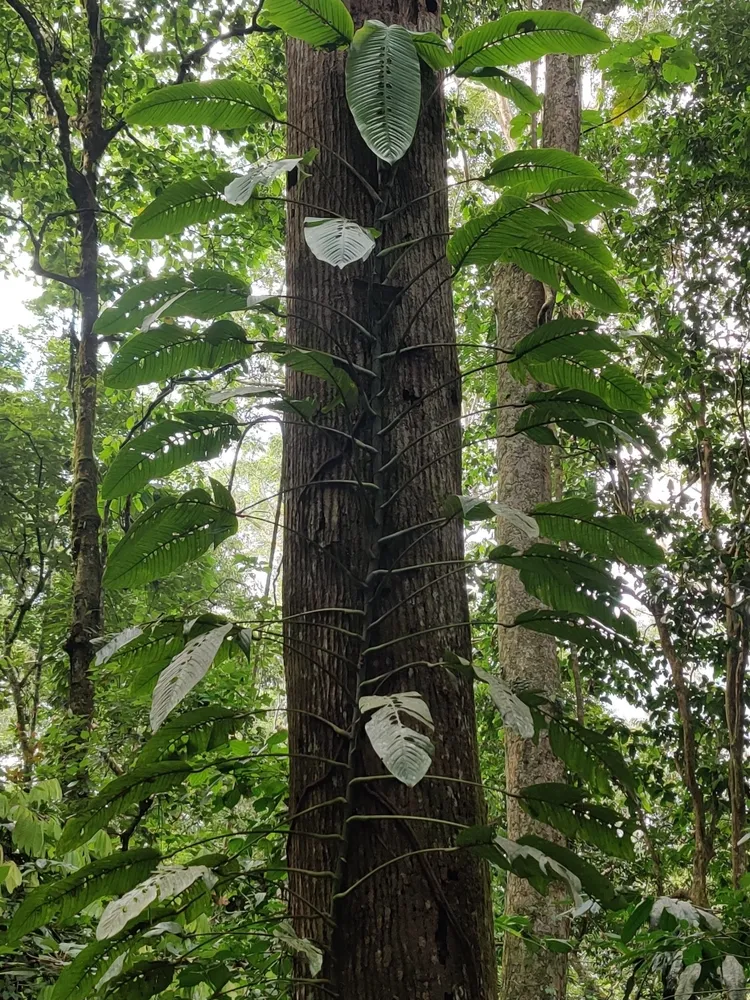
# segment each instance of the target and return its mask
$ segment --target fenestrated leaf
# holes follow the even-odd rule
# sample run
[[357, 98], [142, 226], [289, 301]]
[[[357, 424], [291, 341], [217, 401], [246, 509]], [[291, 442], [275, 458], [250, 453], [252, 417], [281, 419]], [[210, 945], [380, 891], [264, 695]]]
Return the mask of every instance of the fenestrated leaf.
[[520, 806], [532, 817], [558, 830], [569, 837], [578, 837], [612, 856], [632, 861], [635, 857], [630, 832], [630, 821], [607, 807], [585, 801], [581, 790], [564, 784], [552, 783], [541, 783], [523, 788], [520, 793]]
[[534, 516], [544, 537], [556, 542], [572, 542], [585, 551], [635, 566], [654, 566], [660, 564], [664, 557], [660, 546], [650, 538], [643, 527], [624, 515], [603, 516], [597, 513], [595, 502], [579, 498], [570, 498], [562, 501], [538, 505], [534, 511]]
[[524, 739], [532, 739], [536, 733], [532, 714], [528, 706], [517, 697], [507, 683], [501, 678], [475, 666], [474, 673], [481, 680], [487, 683], [489, 692], [493, 702], [500, 712], [505, 727], [512, 730]]
[[106, 896], [118, 895], [126, 892], [147, 877], [160, 860], [159, 852], [151, 848], [141, 848], [133, 850], [115, 853], [96, 861], [68, 875], [39, 887], [27, 895], [12, 917], [7, 933], [9, 942], [13, 943], [29, 932], [51, 922], [61, 925], [96, 900]]
[[153, 479], [162, 479], [178, 469], [197, 461], [205, 461], [219, 456], [230, 443], [238, 438], [240, 433], [236, 420], [229, 414], [216, 411], [182, 412], [174, 418], [162, 421], [132, 439], [119, 450], [102, 481], [101, 493], [104, 500], [128, 495], [140, 489]]
[[483, 179], [486, 183], [499, 187], [521, 186], [528, 192], [545, 192], [555, 182], [578, 177], [593, 177], [603, 180], [601, 173], [595, 165], [584, 158], [560, 149], [544, 147], [535, 149], [521, 149], [512, 151], [502, 156], [494, 162]]
[[210, 888], [216, 880], [208, 868], [201, 866], [169, 866], [155, 873], [121, 897], [112, 901], [105, 907], [96, 929], [96, 940], [102, 940], [114, 937], [146, 909], [158, 901], [164, 902], [180, 895], [200, 879]]
[[542, 106], [542, 99], [531, 87], [522, 80], [495, 67], [480, 67], [469, 74], [469, 79], [480, 83], [514, 103], [520, 111], [530, 113], [538, 112]]
[[143, 746], [137, 760], [138, 765], [174, 757], [189, 757], [216, 749], [226, 743], [237, 728], [239, 720], [246, 717], [247, 713], [209, 705], [186, 712], [163, 724], [158, 731]]
[[184, 83], [157, 89], [135, 104], [126, 112], [125, 117], [130, 124], [156, 126], [166, 125], [205, 126], [223, 130], [240, 128], [263, 121], [275, 120], [275, 113], [259, 88], [252, 84], [239, 80], [214, 80], [208, 81]]
[[316, 258], [341, 269], [354, 262], [367, 259], [374, 249], [375, 241], [370, 233], [356, 223], [343, 218], [318, 218], [310, 217], [305, 219], [304, 233], [305, 241]]
[[139, 586], [167, 575], [186, 562], [195, 559], [237, 531], [238, 524], [235, 512], [222, 508], [204, 489], [194, 489], [178, 497], [166, 497], [156, 502], [141, 515], [111, 553], [104, 576], [104, 586], [110, 589]]
[[156, 732], [169, 714], [203, 677], [207, 672], [226, 637], [234, 627], [234, 623], [227, 623], [198, 636], [189, 642], [160, 675], [154, 692], [150, 715], [151, 729]]
[[189, 226], [209, 222], [222, 216], [242, 211], [243, 202], [230, 202], [223, 195], [236, 175], [225, 171], [213, 178], [192, 178], [178, 181], [170, 185], [134, 219], [131, 229], [131, 236], [135, 239], [158, 239], [168, 235], [179, 233]]
[[114, 656], [121, 648], [127, 645], [142, 634], [142, 628], [135, 626], [131, 626], [118, 633], [103, 646], [98, 651], [95, 658], [95, 666], [101, 666]]
[[606, 34], [585, 19], [571, 13], [547, 10], [523, 10], [509, 13], [495, 20], [475, 28], [461, 36], [456, 43], [454, 53], [455, 72], [463, 76], [480, 66], [512, 66], [538, 59], [545, 55], [557, 53], [579, 55], [596, 53], [608, 46], [609, 40]]
[[230, 320], [220, 320], [201, 330], [185, 330], [170, 324], [133, 335], [121, 346], [104, 374], [105, 383], [114, 388], [133, 388], [139, 385], [163, 381], [195, 369], [211, 371], [251, 356], [255, 350], [254, 344], [249, 341], [242, 327]]
[[348, 45], [354, 36], [354, 26], [352, 18], [347, 8], [341, 0], [265, 0], [262, 11], [264, 19], [279, 27], [288, 35], [300, 39], [317, 48], [334, 49]]
[[400, 718], [402, 713], [414, 716], [429, 728], [433, 728], [429, 709], [417, 692], [408, 692], [399, 695], [383, 696], [370, 696], [360, 699], [360, 709], [363, 713], [374, 711], [365, 728], [372, 746], [390, 773], [407, 786], [412, 788], [423, 778], [430, 766], [434, 747], [430, 739], [423, 734], [405, 725]]
[[621, 908], [622, 903], [612, 882], [598, 871], [596, 867], [572, 851], [565, 847], [535, 835], [526, 835], [519, 838], [518, 844], [531, 846], [553, 859], [577, 876], [586, 893], [607, 908]]
[[[252, 164], [246, 172], [228, 183], [224, 191], [224, 197], [230, 205], [243, 205], [251, 198], [256, 186], [268, 184], [278, 177], [297, 168], [304, 157], [279, 159], [264, 159]], [[294, 4], [303, 0], [289, 0]], [[265, 5], [264, 12], [268, 12]]]
[[136, 766], [126, 773], [110, 782], [95, 796], [87, 801], [67, 822], [57, 846], [58, 853], [62, 855], [86, 843], [93, 835], [131, 807], [153, 796], [170, 790], [183, 783], [194, 769], [190, 764], [181, 760], [171, 760]]
[[378, 21], [368, 20], [355, 34], [347, 60], [346, 71], [346, 89], [347, 101], [358, 129], [368, 147], [381, 159], [391, 164], [403, 157], [413, 140], [419, 115], [421, 96], [421, 80], [419, 60], [413, 34], [400, 24], [386, 25]]
[[534, 518], [513, 507], [501, 501], [490, 501], [479, 498], [457, 495], [453, 495], [446, 498], [443, 504], [443, 511], [448, 516], [461, 515], [466, 521], [481, 521], [499, 517], [507, 521], [530, 538], [535, 538], [539, 536], [539, 528]]

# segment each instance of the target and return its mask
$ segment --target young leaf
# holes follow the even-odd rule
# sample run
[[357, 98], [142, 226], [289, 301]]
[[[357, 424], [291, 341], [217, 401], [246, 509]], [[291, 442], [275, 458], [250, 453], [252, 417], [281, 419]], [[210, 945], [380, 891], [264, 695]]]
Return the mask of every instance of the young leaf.
[[466, 521], [481, 521], [499, 517], [507, 521], [530, 538], [538, 538], [539, 530], [536, 520], [532, 517], [500, 501], [488, 501], [483, 499], [457, 495], [449, 496], [444, 502], [443, 509], [447, 516], [461, 515]]
[[274, 936], [286, 950], [301, 956], [307, 961], [312, 978], [316, 978], [322, 970], [323, 960], [323, 954], [319, 947], [307, 939], [298, 937], [292, 925], [287, 921], [282, 921], [275, 927], [273, 932]]
[[421, 102], [421, 78], [419, 62], [414, 36], [403, 26], [396, 24], [387, 26], [379, 21], [369, 20], [355, 34], [346, 64], [346, 89], [347, 101], [358, 129], [368, 147], [381, 159], [392, 164], [401, 158], [410, 147], [415, 134]]
[[696, 984], [701, 974], [703, 968], [702, 963], [698, 962], [687, 966], [683, 969], [678, 978], [674, 995], [674, 1000], [691, 1000], [694, 994]]
[[542, 109], [542, 99], [531, 87], [522, 80], [495, 67], [480, 67], [467, 76], [470, 80], [478, 82], [514, 103], [521, 112], [535, 113]]
[[309, 217], [305, 219], [304, 232], [305, 241], [316, 258], [341, 269], [354, 262], [367, 259], [374, 249], [375, 241], [368, 231], [352, 221], [340, 218], [319, 218]]
[[208, 868], [201, 866], [184, 867], [180, 866], [171, 866], [160, 870], [119, 898], [112, 901], [105, 907], [96, 929], [96, 940], [102, 940], [116, 936], [148, 907], [159, 901], [165, 901], [180, 895], [201, 878], [209, 889], [216, 880]]
[[390, 696], [369, 696], [360, 700], [360, 710], [364, 713], [375, 710], [365, 726], [371, 745], [391, 774], [408, 787], [413, 787], [423, 778], [430, 766], [434, 747], [430, 739], [423, 734], [405, 725], [400, 718], [402, 713], [414, 716], [429, 728], [433, 728], [431, 716], [428, 707], [417, 692], [408, 693]]
[[229, 202], [224, 196], [224, 190], [231, 186], [230, 182], [236, 175], [229, 172], [223, 172], [213, 179], [193, 178], [179, 181], [169, 186], [140, 212], [133, 222], [130, 235], [135, 239], [158, 239], [168, 235], [179, 233], [189, 226], [208, 222], [228, 214], [237, 213], [243, 202]]
[[98, 651], [95, 658], [95, 666], [100, 666], [107, 662], [123, 647], [127, 645], [142, 634], [142, 629], [136, 626], [127, 628], [116, 635], [103, 646]]
[[94, 834], [133, 806], [157, 794], [170, 790], [183, 783], [194, 768], [183, 760], [157, 762], [132, 768], [129, 772], [107, 784], [96, 796], [86, 801], [67, 822], [57, 846], [59, 855], [67, 853], [86, 843]]
[[[268, 184], [278, 177], [297, 168], [304, 158], [296, 158], [278, 159], [274, 160], [268, 159], [260, 160], [253, 164], [247, 172], [228, 183], [224, 190], [224, 197], [229, 204], [240, 206], [245, 204], [251, 197], [256, 187], [262, 184]], [[302, 0], [291, 0], [296, 3]], [[268, 8], [264, 7], [265, 14]]]
[[727, 1000], [746, 1000], [746, 978], [743, 966], [734, 955], [726, 954], [722, 962], [720, 975], [722, 984], [727, 994]]
[[534, 835], [526, 835], [518, 839], [519, 844], [533, 847], [542, 853], [552, 858], [571, 872], [579, 879], [582, 887], [588, 895], [597, 900], [604, 906], [608, 908], [622, 908], [622, 897], [618, 897], [617, 891], [611, 881], [603, 875], [590, 863], [572, 851], [563, 846]]
[[495, 160], [483, 179], [485, 183], [498, 187], [520, 186], [530, 193], [544, 193], [555, 182], [578, 177], [585, 177], [603, 179], [601, 173], [595, 165], [584, 158], [563, 150], [545, 147], [534, 149], [521, 149], [512, 151]]
[[236, 515], [231, 511], [223, 508], [202, 489], [194, 489], [178, 497], [166, 497], [156, 502], [141, 515], [111, 553], [104, 576], [104, 586], [112, 590], [138, 586], [167, 575], [186, 562], [193, 560], [237, 531], [238, 525]]
[[315, 47], [330, 50], [347, 46], [354, 36], [354, 26], [352, 18], [347, 8], [341, 0], [265, 0], [262, 13], [265, 19], [280, 28], [288, 35], [301, 40]]
[[490, 695], [493, 702], [500, 712], [504, 726], [512, 730], [524, 739], [532, 739], [536, 733], [532, 714], [528, 706], [517, 697], [507, 683], [501, 678], [475, 666], [474, 671], [477, 678], [487, 683]]
[[95, 861], [71, 874], [39, 887], [28, 894], [14, 914], [7, 931], [8, 942], [13, 943], [26, 934], [46, 924], [53, 922], [59, 927], [100, 897], [125, 893], [149, 875], [160, 859], [159, 852], [151, 848], [143, 848], [134, 850], [116, 853]]
[[508, 13], [496, 20], [473, 29], [457, 39], [454, 55], [455, 72], [460, 75], [466, 75], [476, 68], [484, 66], [512, 66], [538, 59], [548, 54], [584, 55], [599, 52], [610, 43], [607, 35], [587, 20], [571, 13], [548, 10], [524, 10]]
[[222, 130], [240, 128], [263, 121], [276, 120], [274, 111], [258, 87], [252, 84], [237, 80], [215, 80], [209, 81], [184, 83], [157, 89], [135, 104], [126, 112], [125, 117], [130, 125], [160, 126], [165, 125], [204, 126]]
[[150, 717], [151, 728], [155, 733], [169, 714], [203, 677], [207, 672], [227, 635], [234, 627], [233, 622], [220, 626], [191, 640], [160, 675], [153, 696]]
[[140, 385], [164, 381], [192, 370], [212, 371], [251, 356], [255, 351], [255, 346], [247, 340], [246, 332], [232, 320], [219, 320], [203, 330], [185, 330], [170, 324], [136, 334], [130, 338], [121, 346], [104, 374], [105, 383], [113, 388], [133, 388]]
[[588, 552], [635, 566], [656, 566], [663, 561], [663, 553], [659, 545], [650, 538], [643, 527], [624, 515], [603, 516], [596, 513], [596, 505], [593, 501], [577, 498], [571, 498], [562, 501], [538, 505], [534, 512], [541, 534], [554, 542], [571, 542]]
[[219, 456], [230, 443], [238, 438], [240, 433], [235, 419], [229, 414], [213, 411], [182, 412], [175, 418], [162, 421], [135, 437], [119, 450], [103, 479], [101, 487], [102, 498], [106, 500], [128, 495], [140, 489], [153, 479], [163, 479], [174, 471], [194, 462], [206, 461]]

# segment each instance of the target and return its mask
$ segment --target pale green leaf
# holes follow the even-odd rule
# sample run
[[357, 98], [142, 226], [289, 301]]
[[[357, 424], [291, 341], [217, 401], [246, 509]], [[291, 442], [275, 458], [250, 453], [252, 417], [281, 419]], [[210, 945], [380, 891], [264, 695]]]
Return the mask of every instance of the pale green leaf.
[[191, 640], [160, 675], [154, 692], [150, 715], [151, 729], [156, 732], [170, 713], [207, 673], [228, 633], [234, 628], [233, 622], [220, 626]]
[[309, 217], [305, 219], [304, 232], [305, 241], [316, 258], [341, 269], [354, 262], [367, 259], [375, 248], [375, 241], [369, 231], [349, 220], [341, 218], [319, 218]]
[[226, 130], [245, 127], [262, 121], [275, 120], [275, 114], [271, 106], [257, 86], [240, 80], [215, 80], [209, 81], [183, 83], [158, 89], [139, 101], [126, 112], [125, 117], [130, 125], [160, 126], [164, 125], [207, 126], [215, 129]]
[[301, 40], [317, 48], [334, 49], [349, 45], [354, 35], [354, 25], [351, 15], [342, 0], [265, 0], [262, 10], [264, 19], [280, 28], [288, 35]]

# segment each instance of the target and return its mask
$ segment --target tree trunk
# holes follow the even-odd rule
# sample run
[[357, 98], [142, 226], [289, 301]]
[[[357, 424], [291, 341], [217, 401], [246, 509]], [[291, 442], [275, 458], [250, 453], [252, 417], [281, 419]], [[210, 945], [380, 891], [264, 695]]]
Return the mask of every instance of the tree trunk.
[[[301, 43], [288, 42], [290, 154], [320, 147], [312, 179], [290, 184], [287, 245], [288, 342], [349, 358], [372, 373], [354, 372], [367, 402], [351, 414], [342, 406], [319, 420], [333, 430], [325, 432], [293, 419], [284, 430], [285, 547], [284, 566], [285, 663], [290, 736], [290, 910], [298, 933], [319, 942], [325, 950], [323, 976], [339, 996], [372, 1000], [489, 1000], [495, 995], [495, 962], [489, 882], [485, 864], [469, 853], [452, 849], [458, 827], [484, 821], [471, 682], [438, 665], [446, 648], [468, 659], [470, 648], [461, 523], [440, 518], [441, 499], [461, 491], [460, 391], [448, 267], [443, 250], [447, 216], [443, 102], [433, 74], [424, 70], [422, 114], [413, 147], [394, 168], [378, 162], [362, 142], [345, 103], [344, 54], [322, 54]], [[358, 706], [360, 696], [418, 690], [433, 713], [435, 753], [428, 775], [411, 789], [388, 776], [368, 744]], [[395, 264], [395, 254], [339, 270], [315, 260], [303, 239], [303, 217], [321, 214], [316, 206], [383, 230], [383, 247], [423, 237]], [[416, 13], [412, 3], [352, 4], [357, 27], [368, 17], [424, 30], [437, 27], [439, 14]], [[288, 370], [287, 389], [292, 397], [331, 401], [331, 392], [317, 379]], [[321, 997], [320, 987], [297, 983], [297, 998]], [[390, 221], [377, 219], [398, 206], [406, 206]], [[437, 188], [435, 197], [414, 201]]]
[[[530, 387], [519, 384], [502, 364], [498, 369], [498, 407], [498, 462], [498, 499], [526, 512], [551, 499], [550, 450], [515, 432], [515, 424]], [[541, 605], [527, 594], [515, 570], [501, 568], [498, 575], [499, 659], [505, 679], [512, 684], [521, 683], [554, 699], [562, 688], [555, 639], [517, 628], [504, 629], [522, 612]], [[519, 341], [551, 315], [545, 286], [513, 266], [501, 265], [493, 277], [498, 347], [511, 352]], [[543, 122], [543, 145], [578, 153], [580, 129], [580, 60], [565, 56], [547, 56], [545, 63], [545, 98]], [[505, 934], [500, 995], [503, 1000], [539, 1000], [540, 996], [563, 999], [566, 991], [566, 957], [549, 953], [531, 953], [519, 937]], [[564, 767], [543, 735], [537, 744], [505, 730], [506, 786], [512, 794], [531, 783], [564, 781]], [[523, 879], [509, 875], [505, 903], [506, 915], [528, 917], [534, 934], [561, 937], [565, 931], [565, 922], [560, 919], [562, 890], [555, 888], [544, 898]], [[564, 845], [565, 839], [558, 832], [531, 819], [521, 809], [516, 799], [508, 798], [507, 831], [513, 840], [530, 832]], [[528, 548], [528, 538], [502, 518], [498, 525], [498, 543]], [[572, 11], [571, 0], [546, 0], [543, 8]]]
[[746, 805], [744, 771], [745, 732], [746, 724], [745, 691], [748, 651], [747, 619], [736, 610], [737, 595], [727, 569], [727, 581], [725, 589], [727, 647], [726, 664], [725, 704], [729, 754], [728, 775], [728, 786], [731, 814], [732, 881], [734, 888], [739, 889], [740, 881], [746, 870], [746, 847], [740, 842], [745, 832], [746, 818]]

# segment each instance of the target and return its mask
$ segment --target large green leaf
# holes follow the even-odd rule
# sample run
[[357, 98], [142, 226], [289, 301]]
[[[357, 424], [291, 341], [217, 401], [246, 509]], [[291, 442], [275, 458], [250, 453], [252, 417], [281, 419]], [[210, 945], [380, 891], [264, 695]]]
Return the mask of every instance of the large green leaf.
[[243, 311], [247, 308], [248, 289], [245, 283], [235, 276], [217, 269], [197, 269], [188, 276], [176, 275], [166, 279], [150, 279], [129, 290], [99, 316], [95, 328], [96, 332], [105, 336], [149, 328], [166, 317], [189, 316], [199, 319], [219, 316], [228, 312]]
[[424, 32], [411, 31], [418, 57], [428, 66], [436, 71], [445, 69], [453, 65], [453, 54], [446, 41], [437, 33], [428, 31]]
[[348, 56], [346, 68], [346, 91], [348, 103], [356, 124], [366, 144], [381, 159], [391, 164], [403, 157], [413, 141], [419, 115], [421, 96], [421, 80], [419, 60], [413, 35], [403, 26], [396, 24], [387, 26], [379, 21], [369, 20], [356, 33]]
[[279, 27], [288, 35], [302, 40], [315, 47], [326, 49], [335, 49], [349, 44], [354, 36], [354, 24], [348, 9], [341, 0], [265, 0], [262, 11], [264, 19]]
[[164, 87], [154, 91], [135, 104], [126, 112], [125, 117], [129, 124], [153, 126], [169, 125], [206, 126], [222, 130], [240, 128], [263, 121], [276, 119], [274, 111], [258, 87], [252, 84], [238, 80], [215, 80], [185, 83]]
[[340, 218], [321, 218], [307, 217], [304, 226], [304, 236], [306, 243], [317, 259], [341, 269], [352, 263], [367, 259], [375, 248], [375, 241], [370, 232], [351, 220]]
[[161, 381], [184, 374], [192, 370], [212, 371], [251, 356], [255, 350], [255, 345], [249, 341], [243, 328], [231, 320], [219, 320], [206, 328], [198, 330], [187, 330], [171, 324], [166, 324], [132, 336], [118, 350], [104, 374], [104, 382], [113, 388], [124, 389]]
[[[97, 984], [120, 956], [128, 952], [134, 945], [135, 933], [114, 940], [94, 941], [85, 946], [61, 972], [50, 995], [50, 1000], [85, 1000], [94, 993]], [[145, 929], [141, 926], [137, 933], [139, 934]]]
[[164, 992], [170, 985], [177, 969], [177, 965], [163, 960], [149, 962], [145, 961], [138, 963], [107, 983], [107, 991], [105, 995], [105, 1000], [146, 1000]]
[[62, 855], [86, 843], [92, 836], [130, 808], [153, 796], [170, 790], [183, 783], [195, 768], [183, 760], [171, 760], [139, 765], [109, 783], [94, 797], [86, 801], [67, 822], [57, 846], [58, 853]]
[[158, 732], [153, 735], [142, 748], [137, 761], [138, 765], [177, 756], [192, 756], [210, 751], [225, 744], [231, 735], [238, 727], [239, 721], [247, 716], [245, 712], [213, 706], [203, 706], [180, 715], [161, 726]]
[[196, 178], [181, 180], [169, 186], [136, 217], [131, 228], [131, 236], [135, 239], [155, 239], [181, 232], [188, 226], [207, 222], [224, 215], [245, 211], [243, 207], [228, 202], [224, 196], [224, 191], [237, 174], [224, 172], [213, 178]]
[[595, 866], [567, 848], [535, 835], [527, 835], [519, 838], [518, 842], [523, 845], [531, 846], [555, 860], [577, 876], [587, 894], [598, 901], [607, 908], [621, 909], [622, 905], [622, 900], [611, 881], [599, 872]]
[[554, 738], [550, 730], [553, 751], [565, 761], [569, 768], [589, 783], [600, 788], [604, 792], [609, 791], [609, 777], [614, 778], [626, 793], [635, 793], [637, 786], [635, 778], [621, 753], [604, 734], [588, 728], [570, 718], [554, 721], [556, 729]]
[[522, 80], [495, 67], [480, 67], [469, 75], [469, 79], [480, 83], [514, 103], [521, 112], [534, 113], [539, 111], [542, 106], [542, 99], [531, 87]]
[[646, 389], [627, 369], [617, 364], [607, 362], [601, 354], [582, 352], [570, 358], [559, 357], [544, 361], [535, 361], [532, 356], [524, 360], [524, 367], [536, 381], [564, 389], [577, 389], [599, 397], [613, 409], [641, 413], [648, 409], [650, 398]]
[[521, 789], [519, 803], [524, 810], [535, 819], [552, 827], [569, 837], [577, 837], [611, 856], [629, 861], [635, 860], [634, 849], [630, 834], [632, 822], [608, 807], [585, 801], [580, 790], [563, 784], [543, 783]]
[[541, 362], [562, 356], [576, 356], [585, 351], [613, 352], [620, 350], [613, 339], [598, 332], [596, 321], [569, 317], [563, 317], [540, 325], [520, 340], [514, 349], [514, 366], [519, 362]]
[[585, 223], [605, 211], [625, 207], [634, 207], [637, 203], [637, 199], [621, 187], [592, 176], [565, 178], [553, 181], [545, 191], [544, 201], [554, 212], [575, 223]]
[[111, 553], [104, 576], [104, 586], [111, 590], [139, 586], [167, 575], [188, 561], [193, 560], [237, 531], [238, 525], [235, 513], [225, 508], [202, 489], [194, 489], [178, 497], [166, 497], [156, 502], [141, 515]]
[[239, 437], [240, 432], [235, 418], [229, 414], [216, 411], [182, 412], [174, 418], [162, 421], [135, 437], [119, 450], [102, 481], [101, 493], [104, 500], [128, 495], [140, 489], [153, 479], [163, 479], [174, 471], [192, 463], [218, 457], [230, 443]]
[[511, 196], [503, 196], [488, 212], [474, 218], [457, 230], [447, 243], [446, 251], [449, 261], [457, 269], [461, 266], [491, 264], [498, 260], [507, 247], [519, 242], [528, 236], [529, 232], [549, 225], [549, 215], [540, 207], [528, 204], [525, 200]]
[[141, 635], [135, 638], [119, 650], [112, 660], [117, 666], [118, 673], [126, 677], [131, 677], [146, 665], [155, 663], [164, 666], [184, 644], [183, 623], [181, 619], [170, 619], [159, 621], [143, 627]]
[[636, 667], [643, 667], [638, 649], [623, 636], [611, 632], [596, 621], [575, 613], [539, 609], [520, 613], [515, 619], [515, 625], [531, 631], [553, 636], [558, 639], [568, 642], [577, 647], [588, 650], [599, 659], [610, 658], [615, 661], [622, 661]]
[[13, 943], [29, 932], [53, 921], [58, 927], [93, 902], [105, 896], [121, 895], [137, 885], [153, 871], [160, 858], [159, 852], [151, 848], [141, 848], [135, 850], [119, 852], [98, 860], [68, 875], [41, 886], [29, 893], [14, 914], [7, 933], [9, 943]]
[[486, 183], [499, 187], [522, 186], [527, 192], [545, 192], [554, 182], [577, 177], [586, 177], [603, 179], [597, 167], [592, 163], [584, 158], [560, 149], [544, 147], [535, 149], [521, 149], [512, 151], [502, 156], [494, 162], [483, 179]]
[[606, 34], [585, 19], [571, 13], [546, 10], [513, 11], [493, 21], [475, 28], [461, 36], [456, 43], [454, 53], [455, 73], [466, 75], [476, 68], [484, 66], [511, 66], [538, 59], [548, 54], [558, 53], [576, 55], [596, 53], [608, 46], [609, 40]]
[[336, 389], [339, 397], [335, 402], [342, 402], [348, 409], [352, 410], [356, 408], [359, 396], [358, 388], [350, 376], [327, 353], [298, 348], [277, 355], [276, 360], [292, 370], [322, 378]]
[[625, 515], [602, 516], [596, 513], [596, 505], [593, 501], [577, 498], [570, 498], [562, 501], [538, 505], [533, 512], [543, 536], [555, 542], [572, 542], [585, 551], [627, 564], [638, 566], [653, 566], [661, 564], [664, 557], [660, 546], [650, 538], [644, 528]]

